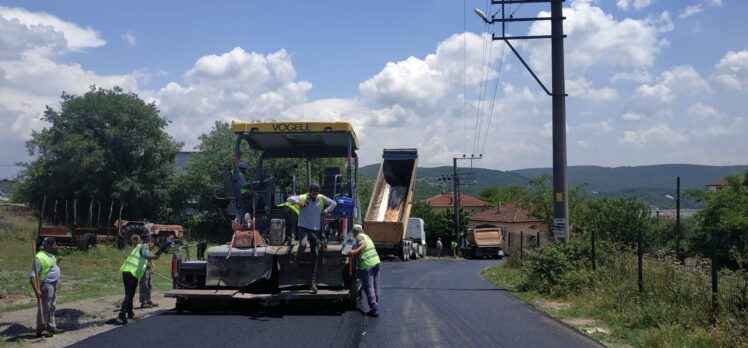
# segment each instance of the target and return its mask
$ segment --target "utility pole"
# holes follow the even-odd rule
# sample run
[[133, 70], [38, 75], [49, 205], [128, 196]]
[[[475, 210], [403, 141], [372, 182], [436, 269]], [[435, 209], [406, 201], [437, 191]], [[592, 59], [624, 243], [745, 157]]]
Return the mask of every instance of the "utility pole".
[[[492, 34], [492, 39], [504, 41], [547, 94], [552, 97], [553, 161], [553, 231], [556, 240], [565, 242], [569, 240], [568, 229], [568, 194], [566, 135], [565, 93], [564, 68], [563, 21], [562, 4], [564, 0], [492, 0], [491, 5], [500, 5], [501, 9], [490, 18], [478, 8], [474, 12], [488, 24], [501, 23], [501, 35]], [[552, 92], [548, 90], [509, 41], [521, 39], [551, 39]], [[506, 32], [506, 23], [517, 22], [541, 21], [546, 20], [551, 21], [551, 35], [508, 36]], [[551, 11], [551, 17], [516, 18], [512, 14], [507, 14], [507, 6], [539, 3], [550, 3]], [[500, 12], [500, 17], [495, 16]]]
[[680, 245], [681, 234], [680, 227], [680, 178], [678, 175], [676, 182], [676, 222], [675, 226], [676, 248], [676, 257], [679, 262], [682, 262], [682, 258], [681, 254]]
[[455, 240], [459, 245], [460, 241], [460, 214], [459, 212], [461, 208], [461, 195], [460, 176], [465, 173], [459, 173], [457, 165], [457, 160], [477, 160], [482, 159], [482, 155], [477, 156], [473, 155], [469, 157], [463, 155], [463, 157], [453, 157], [453, 172], [452, 176], [444, 175], [439, 180], [453, 180], [453, 198], [454, 220]]

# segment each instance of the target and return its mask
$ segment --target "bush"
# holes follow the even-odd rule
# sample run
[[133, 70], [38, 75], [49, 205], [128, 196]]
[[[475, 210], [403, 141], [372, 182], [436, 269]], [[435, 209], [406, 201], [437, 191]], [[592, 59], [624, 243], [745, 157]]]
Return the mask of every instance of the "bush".
[[524, 269], [525, 275], [525, 281], [521, 288], [528, 290], [534, 290], [538, 292], [560, 296], [583, 287], [589, 282], [591, 266], [589, 245], [577, 242], [557, 243], [551, 244], [542, 249], [537, 249], [530, 252], [526, 260]]

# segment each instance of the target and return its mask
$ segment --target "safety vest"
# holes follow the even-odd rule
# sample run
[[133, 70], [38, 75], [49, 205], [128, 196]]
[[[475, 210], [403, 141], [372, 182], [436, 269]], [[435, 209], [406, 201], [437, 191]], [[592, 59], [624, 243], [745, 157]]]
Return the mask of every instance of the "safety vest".
[[[32, 267], [34, 267], [34, 271], [38, 276], [38, 281], [40, 288], [43, 282], [45, 281], [52, 264], [51, 256], [46, 253], [40, 250], [35, 256], [35, 260], [39, 260], [41, 267], [40, 273], [36, 268], [35, 261]], [[30, 294], [34, 292], [33, 288], [30, 283], [27, 288]]]
[[[278, 206], [285, 206], [291, 209], [296, 215], [300, 215], [300, 207], [296, 204], [294, 204], [289, 202], [285, 202], [277, 205]], [[319, 205], [322, 211], [324, 208], [324, 200], [321, 195], [318, 194], [317, 199]], [[307, 197], [307, 194], [303, 194], [299, 196], [299, 201], [306, 201]]]
[[366, 247], [359, 257], [359, 270], [365, 270], [373, 267], [380, 263], [380, 260], [374, 244], [372, 240], [365, 234], [361, 234], [364, 238]]
[[[244, 183], [245, 185], [245, 180], [242, 176], [242, 178], [237, 180], [240, 186], [240, 194], [242, 195], [246, 194], [250, 192], [249, 188], [243, 186]], [[233, 169], [230, 170], [230, 174], [232, 177], [236, 177], [235, 173]], [[241, 173], [238, 175], [243, 175]]]
[[144, 245], [143, 243], [139, 243], [132, 251], [121, 267], [119, 272], [129, 272], [139, 280], [145, 272], [146, 264], [147, 259], [142, 256], [141, 250]]

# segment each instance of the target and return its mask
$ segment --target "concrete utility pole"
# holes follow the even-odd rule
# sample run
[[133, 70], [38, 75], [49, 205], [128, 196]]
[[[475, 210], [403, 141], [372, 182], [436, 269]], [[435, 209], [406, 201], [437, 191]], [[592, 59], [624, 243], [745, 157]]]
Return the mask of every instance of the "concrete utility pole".
[[[568, 229], [568, 193], [566, 140], [565, 89], [564, 70], [563, 21], [562, 4], [564, 0], [492, 0], [491, 5], [500, 5], [501, 9], [490, 18], [480, 10], [476, 8], [475, 13], [488, 24], [501, 23], [502, 32], [500, 36], [492, 34], [493, 40], [503, 40], [548, 95], [552, 96], [553, 164], [553, 231], [556, 240], [565, 242], [569, 240]], [[552, 93], [548, 90], [509, 41], [520, 39], [551, 39], [552, 79]], [[506, 29], [506, 23], [517, 22], [542, 21], [547, 20], [551, 21], [551, 35], [507, 36]], [[551, 17], [516, 18], [513, 14], [507, 14], [507, 4], [511, 9], [511, 5], [537, 4], [540, 3], [550, 3], [551, 9]], [[501, 12], [501, 17], [495, 17]]]

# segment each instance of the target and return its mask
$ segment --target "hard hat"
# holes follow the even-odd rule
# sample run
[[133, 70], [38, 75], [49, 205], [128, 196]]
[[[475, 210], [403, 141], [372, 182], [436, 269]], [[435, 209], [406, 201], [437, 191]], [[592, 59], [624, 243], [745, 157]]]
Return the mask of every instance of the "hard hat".
[[243, 161], [238, 163], [238, 167], [240, 170], [244, 170], [249, 168], [249, 166], [247, 162], [246, 162]]
[[361, 225], [359, 224], [354, 224], [352, 229], [354, 230], [352, 231], [359, 232], [363, 232], [363, 229]]

